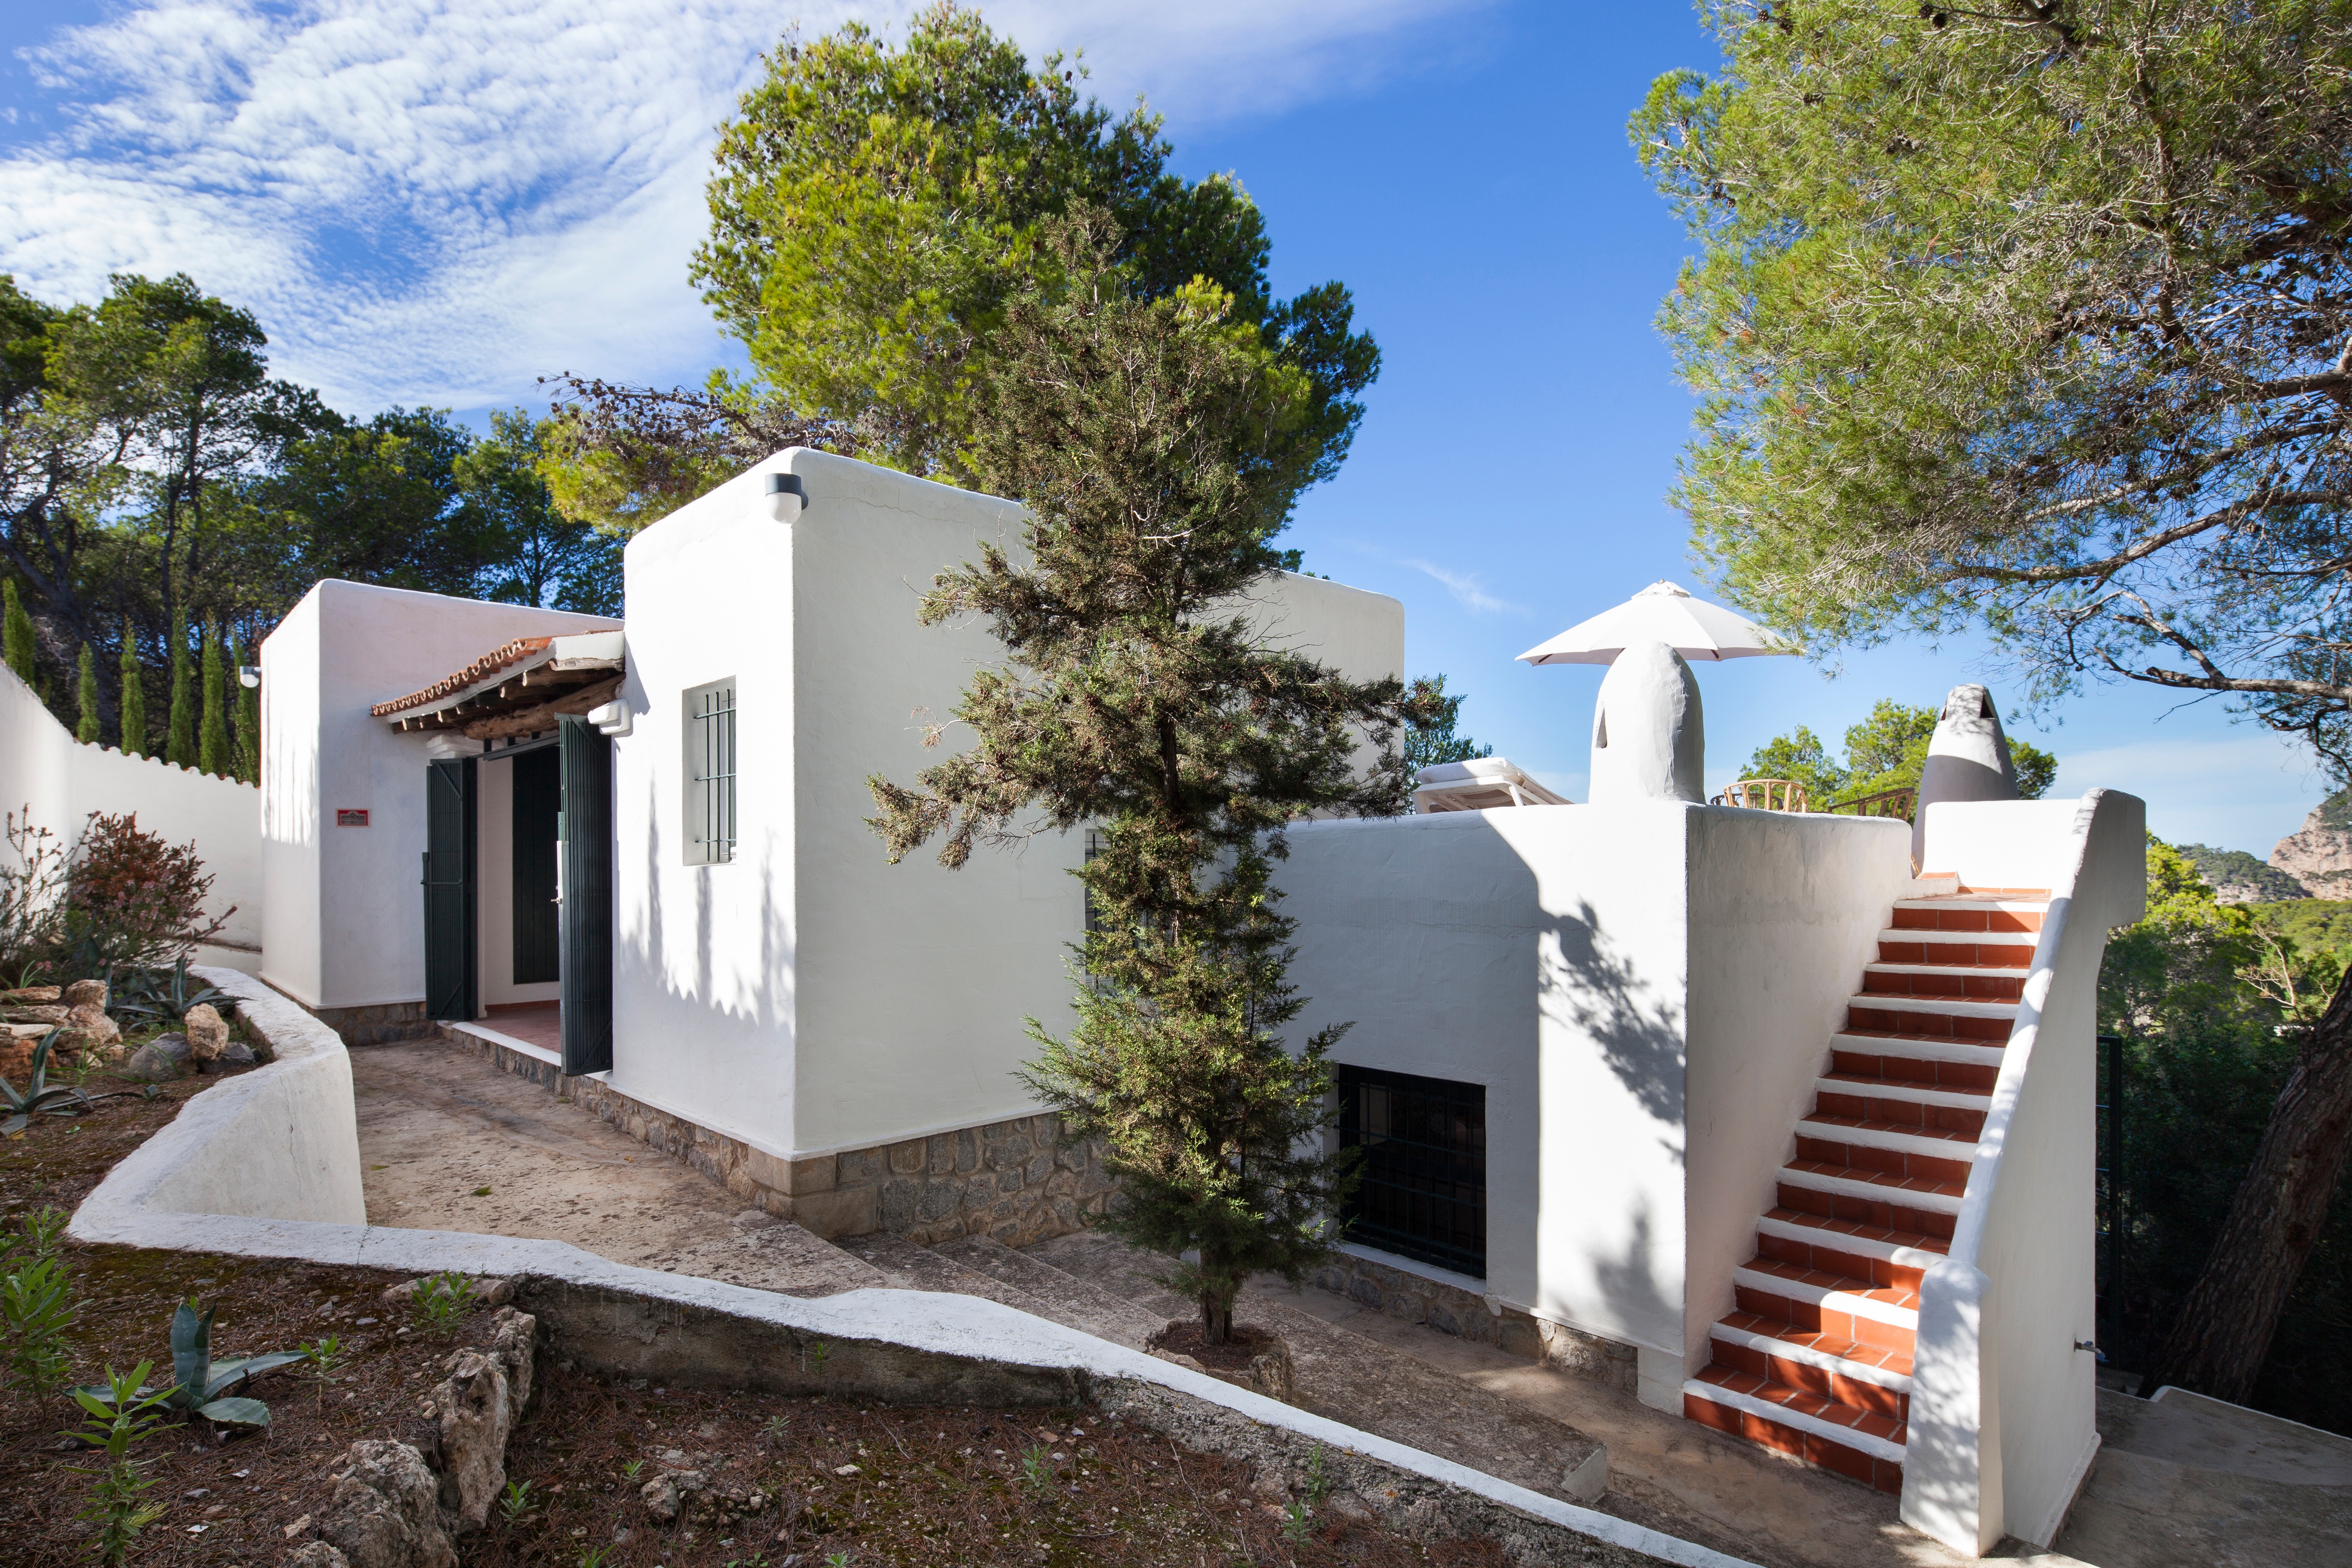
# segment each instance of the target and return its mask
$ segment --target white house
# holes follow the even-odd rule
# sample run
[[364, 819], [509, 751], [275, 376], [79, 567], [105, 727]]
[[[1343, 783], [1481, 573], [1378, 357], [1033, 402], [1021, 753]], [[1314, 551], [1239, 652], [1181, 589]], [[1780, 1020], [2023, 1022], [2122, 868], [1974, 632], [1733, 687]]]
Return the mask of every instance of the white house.
[[[1658, 713], [1612, 712], [1606, 804], [1570, 805], [1498, 759], [1432, 774], [1413, 816], [1299, 824], [1278, 879], [1300, 927], [1295, 980], [1312, 1003], [1300, 1032], [1345, 1020], [1338, 1139], [1367, 1151], [1348, 1263], [1326, 1282], [1433, 1322], [1615, 1380], [1645, 1400], [1903, 1495], [1906, 1516], [1965, 1551], [2053, 1536], [2092, 1455], [2092, 1008], [2104, 932], [2140, 908], [2142, 810], [2128, 795], [2016, 801], [1990, 700], [1954, 694], [1915, 839], [1906, 822], [1701, 804], [1698, 688], [1672, 649], [1651, 648]], [[916, 600], [939, 570], [1019, 535], [1013, 504], [798, 448], [781, 454], [638, 534], [625, 550], [627, 623], [325, 582], [264, 645], [263, 976], [359, 1038], [439, 1018], [823, 1236], [888, 1229], [929, 1241], [981, 1230], [1014, 1244], [1087, 1223], [1109, 1184], [1037, 1114], [1014, 1072], [1034, 1052], [1022, 1021], [1066, 1018], [1068, 945], [1082, 931], [1081, 836], [1045, 836], [948, 873], [922, 857], [891, 868], [869, 826], [871, 775], [905, 781], [948, 746], [959, 691], [1001, 652], [982, 625], [919, 627]], [[1360, 679], [1402, 673], [1403, 613], [1396, 601], [1307, 576], [1282, 576], [1250, 610], [1259, 626]]]

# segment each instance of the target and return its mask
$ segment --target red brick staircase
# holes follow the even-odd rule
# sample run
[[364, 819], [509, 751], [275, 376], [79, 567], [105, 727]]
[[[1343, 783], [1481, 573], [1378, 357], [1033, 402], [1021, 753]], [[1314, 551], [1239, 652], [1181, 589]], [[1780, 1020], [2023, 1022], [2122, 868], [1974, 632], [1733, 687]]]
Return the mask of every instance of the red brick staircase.
[[1814, 1108], [1796, 1127], [1796, 1153], [1779, 1176], [1776, 1205], [1759, 1219], [1756, 1256], [1736, 1271], [1736, 1310], [1711, 1329], [1712, 1362], [1683, 1386], [1685, 1416], [1888, 1491], [1900, 1491], [1922, 1271], [1948, 1248], [2048, 900], [2045, 889], [1957, 888], [1952, 891], [1898, 901], [1842, 1032], [1832, 1037], [1831, 1071], [1818, 1080]]

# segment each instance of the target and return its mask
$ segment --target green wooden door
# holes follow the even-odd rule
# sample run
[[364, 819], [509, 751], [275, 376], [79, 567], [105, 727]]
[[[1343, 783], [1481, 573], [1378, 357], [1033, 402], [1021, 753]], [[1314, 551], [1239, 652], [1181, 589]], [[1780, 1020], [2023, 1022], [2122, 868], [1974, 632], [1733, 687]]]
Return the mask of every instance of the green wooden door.
[[583, 719], [561, 718], [562, 902], [562, 1038], [564, 1073], [574, 1076], [610, 1069], [613, 1063], [613, 872], [614, 868], [613, 754], [610, 740]]
[[476, 763], [472, 758], [428, 763], [426, 841], [423, 868], [426, 1013], [432, 1018], [470, 1022], [478, 1014], [475, 865], [477, 846]]

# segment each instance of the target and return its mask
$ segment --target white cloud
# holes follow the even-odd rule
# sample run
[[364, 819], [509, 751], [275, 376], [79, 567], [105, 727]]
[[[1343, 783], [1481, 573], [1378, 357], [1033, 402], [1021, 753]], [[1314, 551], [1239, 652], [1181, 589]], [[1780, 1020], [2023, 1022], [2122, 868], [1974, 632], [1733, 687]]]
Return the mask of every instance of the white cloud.
[[2196, 843], [2246, 851], [2265, 859], [2277, 840], [2300, 829], [2305, 816], [2330, 790], [2305, 749], [2284, 737], [2257, 731], [2245, 731], [2209, 740], [2173, 738], [2062, 754], [2052, 796], [2073, 796], [2095, 787], [2111, 787], [2139, 796], [2147, 803], [2149, 829], [2170, 843]]
[[1475, 574], [1459, 574], [1422, 560], [1407, 558], [1402, 563], [1444, 585], [1457, 603], [1474, 615], [1483, 616], [1503, 614], [1524, 616], [1531, 613], [1527, 607], [1495, 597], [1482, 589]]
[[[568, 369], [658, 380], [695, 376], [723, 351], [685, 272], [704, 222], [701, 191], [713, 130], [756, 73], [786, 14], [743, 0], [600, 0], [563, 8], [516, 0], [313, 0], [289, 9], [238, 0], [148, 0], [89, 26], [61, 30], [22, 53], [66, 129], [0, 159], [0, 267], [44, 299], [95, 299], [110, 271], [188, 272], [207, 289], [255, 310], [273, 336], [275, 368], [354, 408], [420, 401], [464, 407], [534, 397], [533, 376]], [[987, 8], [991, 23], [1033, 49], [1085, 43], [1097, 92], [1117, 104], [1143, 89], [1179, 122], [1278, 109], [1397, 67], [1402, 40], [1483, 0], [1379, 0], [1341, 7], [1309, 0], [1214, 0], [1154, 8], [1100, 0], [1016, 0]], [[892, 26], [913, 5], [814, 1], [797, 11], [805, 31], [824, 31], [853, 13]]]

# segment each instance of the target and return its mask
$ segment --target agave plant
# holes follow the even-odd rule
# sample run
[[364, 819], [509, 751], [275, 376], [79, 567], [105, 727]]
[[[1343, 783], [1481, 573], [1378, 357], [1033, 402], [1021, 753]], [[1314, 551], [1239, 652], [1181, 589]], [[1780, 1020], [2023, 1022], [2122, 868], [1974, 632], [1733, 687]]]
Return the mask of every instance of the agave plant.
[[[243, 1389], [259, 1373], [310, 1359], [302, 1352], [283, 1352], [214, 1363], [210, 1352], [211, 1330], [216, 1304], [199, 1312], [193, 1302], [184, 1302], [176, 1309], [170, 1330], [175, 1384], [161, 1394], [166, 1407], [182, 1415], [198, 1416], [224, 1426], [256, 1428], [268, 1426], [271, 1413], [265, 1403], [230, 1391]], [[115, 1395], [107, 1385], [89, 1385], [73, 1390], [76, 1399], [87, 1406], [92, 1399], [110, 1402]], [[154, 1392], [142, 1387], [136, 1391], [143, 1398]]]
[[93, 1096], [78, 1086], [47, 1083], [47, 1077], [51, 1052], [63, 1026], [47, 1032], [33, 1050], [26, 1089], [19, 1091], [4, 1078], [0, 1078], [0, 1105], [9, 1115], [0, 1125], [0, 1135], [24, 1131], [35, 1113], [71, 1117], [91, 1110], [102, 1100], [130, 1096], [152, 1096], [152, 1085], [142, 1089], [113, 1090]]
[[153, 970], [125, 970], [110, 1009], [117, 1014], [178, 1023], [194, 1006], [208, 1002], [226, 1016], [234, 1005], [234, 998], [217, 988], [189, 977], [185, 954], [181, 955], [168, 973]]

